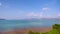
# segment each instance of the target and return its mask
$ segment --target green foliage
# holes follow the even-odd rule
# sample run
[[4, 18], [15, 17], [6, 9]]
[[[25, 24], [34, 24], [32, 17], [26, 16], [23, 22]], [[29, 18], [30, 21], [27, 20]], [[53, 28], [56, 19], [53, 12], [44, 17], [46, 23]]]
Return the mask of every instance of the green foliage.
[[53, 30], [49, 32], [43, 33], [41, 34], [60, 34], [60, 24], [55, 24], [51, 27], [53, 27]]
[[48, 32], [44, 32], [46, 33], [41, 33], [44, 34], [48, 34]]
[[34, 32], [30, 31], [29, 30], [28, 34], [34, 34]]
[[34, 34], [41, 34], [39, 32], [35, 32]]
[[53, 24], [53, 29], [56, 29], [59, 33], [60, 34], [60, 24], [55, 24], [54, 26]]
[[54, 26], [53, 24], [53, 29], [60, 29], [60, 24], [55, 24]]
[[40, 32], [35, 32], [29, 31], [28, 34], [40, 34]]
[[52, 31], [44, 33], [41, 34], [59, 34], [57, 30], [52, 30]]

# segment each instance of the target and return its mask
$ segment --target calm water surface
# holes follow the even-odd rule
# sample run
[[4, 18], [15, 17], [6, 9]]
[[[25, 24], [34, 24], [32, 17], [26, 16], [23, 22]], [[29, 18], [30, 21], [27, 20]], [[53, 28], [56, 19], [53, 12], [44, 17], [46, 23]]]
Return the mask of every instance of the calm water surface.
[[54, 24], [56, 23], [60, 23], [60, 19], [56, 20], [57, 19], [42, 19], [38, 20], [0, 20], [0, 30], [7, 30], [17, 28], [22, 28], [35, 27], [50, 27]]

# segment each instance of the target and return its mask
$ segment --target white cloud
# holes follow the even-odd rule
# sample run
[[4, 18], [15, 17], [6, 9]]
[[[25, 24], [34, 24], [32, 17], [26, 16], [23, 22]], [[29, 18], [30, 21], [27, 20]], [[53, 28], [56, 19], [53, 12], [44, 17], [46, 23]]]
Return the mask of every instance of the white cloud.
[[60, 17], [60, 14], [58, 14], [56, 15]]
[[50, 8], [46, 7], [42, 8], [42, 11], [50, 11]]
[[2, 4], [0, 1], [0, 7], [5, 8], [9, 8], [9, 4]]
[[35, 16], [36, 16], [38, 15], [33, 12], [31, 12], [26, 15], [28, 16], [32, 16], [30, 17]]
[[33, 12], [31, 12], [27, 14], [27, 18], [37, 18], [39, 15]]
[[[30, 18], [38, 18], [36, 19], [45, 18], [55, 18], [55, 17], [49, 14], [44, 14], [42, 11], [40, 14], [32, 12], [31, 12], [27, 14], [27, 17]], [[59, 14], [59, 16], [60, 16], [60, 15]]]
[[56, 14], [53, 16], [50, 17], [56, 18], [60, 18], [60, 14], [58, 14], [60, 13]]
[[2, 4], [3, 3], [0, 3], [0, 7]]
[[31, 12], [27, 14], [27, 17], [32, 18], [44, 18], [45, 17], [42, 11], [40, 14], [39, 14], [32, 12]]

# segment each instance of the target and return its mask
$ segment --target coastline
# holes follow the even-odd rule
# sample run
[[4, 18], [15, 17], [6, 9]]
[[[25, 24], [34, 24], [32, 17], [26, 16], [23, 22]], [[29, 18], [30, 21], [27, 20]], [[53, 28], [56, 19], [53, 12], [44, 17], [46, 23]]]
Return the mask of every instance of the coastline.
[[37, 32], [44, 33], [42, 32], [47, 32], [52, 30], [52, 28], [45, 27], [47, 28], [44, 27], [42, 28], [22, 28], [14, 29], [10, 31], [4, 32], [0, 32], [3, 34], [28, 34], [29, 31]]

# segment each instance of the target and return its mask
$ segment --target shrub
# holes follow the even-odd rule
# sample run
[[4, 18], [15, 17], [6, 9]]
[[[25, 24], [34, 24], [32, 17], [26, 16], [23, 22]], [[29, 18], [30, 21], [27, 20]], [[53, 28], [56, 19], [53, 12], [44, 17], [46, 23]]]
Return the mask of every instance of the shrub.
[[[55, 24], [52, 26], [53, 28], [54, 29], [48, 32], [42, 33], [43, 34], [60, 34], [60, 24]], [[39, 32], [35, 32], [29, 31], [28, 34], [41, 34]]]
[[30, 31], [29, 30], [28, 34], [34, 34], [34, 32]]
[[35, 32], [29, 31], [28, 34], [40, 34], [40, 32]]
[[52, 30], [52, 31], [44, 33], [41, 34], [58, 34], [60, 33], [56, 30]]
[[54, 26], [53, 24], [53, 29], [56, 29], [60, 34], [60, 24], [55, 24]]
[[53, 29], [60, 29], [60, 24], [54, 24], [53, 27]]
[[33, 34], [40, 34], [40, 32], [36, 32]]

